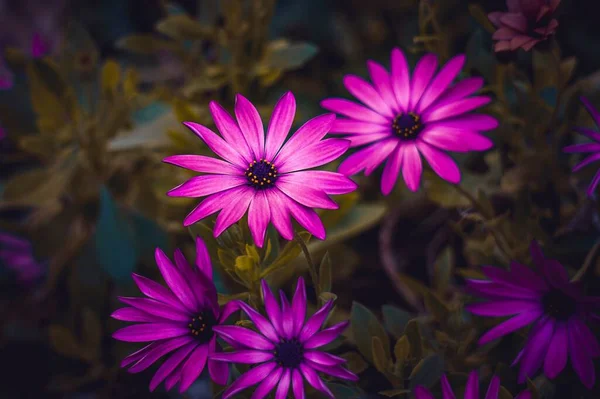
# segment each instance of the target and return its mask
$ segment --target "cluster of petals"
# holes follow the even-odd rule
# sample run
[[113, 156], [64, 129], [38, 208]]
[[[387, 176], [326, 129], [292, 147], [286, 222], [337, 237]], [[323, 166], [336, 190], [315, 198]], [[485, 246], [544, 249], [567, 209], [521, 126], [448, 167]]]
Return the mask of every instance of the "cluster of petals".
[[191, 122], [184, 123], [221, 159], [197, 155], [178, 155], [167, 157], [165, 162], [204, 174], [192, 178], [168, 192], [169, 197], [207, 197], [184, 219], [184, 225], [188, 226], [219, 211], [214, 229], [215, 238], [248, 212], [248, 222], [254, 241], [259, 247], [263, 246], [266, 228], [271, 222], [284, 239], [291, 240], [294, 234], [291, 217], [318, 239], [325, 239], [326, 233], [320, 218], [313, 208], [337, 209], [338, 205], [328, 196], [353, 192], [357, 187], [353, 181], [339, 173], [309, 169], [321, 166], [335, 160], [349, 148], [349, 141], [336, 138], [323, 139], [330, 129], [335, 119], [333, 114], [321, 115], [310, 120], [303, 125], [286, 141], [287, 136], [294, 120], [296, 104], [293, 94], [289, 91], [276, 104], [265, 135], [262, 121], [256, 108], [243, 96], [237, 94], [234, 108], [235, 119], [216, 102], [210, 102], [210, 110], [221, 137], [203, 125]]
[[595, 383], [595, 371], [593, 359], [600, 356], [600, 346], [597, 339], [587, 325], [588, 321], [599, 318], [596, 313], [600, 304], [600, 298], [584, 296], [580, 283], [570, 281], [566, 270], [558, 261], [545, 258], [538, 244], [534, 240], [531, 245], [531, 254], [535, 267], [535, 271], [517, 262], [512, 262], [509, 270], [488, 266], [481, 267], [488, 280], [468, 280], [467, 288], [469, 292], [487, 301], [466, 306], [472, 314], [489, 317], [511, 317], [488, 331], [480, 338], [479, 343], [484, 344], [510, 334], [524, 327], [531, 326], [524, 346], [514, 361], [513, 365], [519, 364], [518, 382], [523, 383], [542, 367], [546, 376], [552, 379], [558, 376], [565, 368], [569, 357], [573, 368], [585, 386], [591, 388]]
[[393, 49], [391, 56], [391, 72], [387, 71], [382, 65], [372, 61], [367, 62], [372, 84], [354, 74], [346, 76], [343, 82], [348, 91], [363, 104], [340, 98], [332, 98], [321, 101], [322, 107], [343, 116], [334, 122], [331, 133], [346, 134], [351, 143], [351, 147], [363, 147], [343, 161], [338, 171], [347, 175], [354, 175], [364, 170], [366, 175], [372, 174], [385, 160], [380, 190], [386, 195], [391, 192], [401, 171], [407, 187], [414, 192], [419, 189], [423, 168], [421, 155], [440, 177], [452, 183], [458, 183], [461, 178], [460, 170], [455, 162], [445, 151], [462, 152], [487, 150], [493, 146], [492, 141], [480, 132], [495, 129], [499, 124], [493, 117], [472, 112], [492, 101], [488, 96], [471, 96], [483, 87], [484, 81], [479, 77], [467, 78], [453, 84], [465, 64], [465, 56], [461, 55], [452, 58], [436, 73], [438, 62], [437, 55], [427, 54], [418, 61], [412, 75], [405, 55], [400, 49]]

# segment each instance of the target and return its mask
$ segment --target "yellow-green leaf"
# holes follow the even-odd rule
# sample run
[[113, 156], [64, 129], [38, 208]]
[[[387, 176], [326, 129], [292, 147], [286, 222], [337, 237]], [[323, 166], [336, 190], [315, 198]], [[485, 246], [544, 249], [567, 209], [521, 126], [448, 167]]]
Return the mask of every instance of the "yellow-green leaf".
[[446, 246], [440, 253], [436, 259], [434, 266], [435, 273], [434, 274], [434, 285], [437, 291], [442, 294], [446, 292], [450, 284], [454, 267], [454, 252], [451, 246]]
[[513, 395], [505, 388], [506, 387], [500, 386], [499, 392], [498, 399], [513, 399]]
[[[261, 278], [265, 277], [277, 269], [286, 265], [297, 257], [302, 251], [299, 245], [296, 240], [292, 240], [286, 244], [272, 264], [267, 267], [261, 274]], [[308, 242], [311, 233], [303, 232], [298, 233], [304, 242]]]
[[372, 337], [378, 337], [383, 345], [384, 352], [389, 357], [391, 353], [389, 339], [386, 331], [377, 318], [368, 308], [357, 302], [353, 302], [351, 312], [351, 331], [357, 347], [362, 355], [374, 364], [374, 355], [372, 351]]
[[319, 297], [321, 299], [322, 303], [325, 303], [332, 300], [332, 301], [336, 301], [337, 299], [337, 295], [333, 293], [325, 291], [323, 293], [322, 291]]
[[426, 309], [432, 314], [436, 321], [442, 323], [446, 322], [450, 313], [450, 309], [433, 293], [430, 292], [425, 295], [424, 301]]
[[398, 339], [394, 347], [394, 355], [397, 363], [401, 365], [405, 363], [408, 358], [410, 354], [410, 344], [407, 336], [403, 336], [399, 339]]
[[347, 360], [346, 367], [351, 371], [356, 374], [358, 374], [367, 369], [368, 365], [365, 361], [361, 355], [355, 352], [348, 352], [341, 355], [341, 357]]
[[407, 325], [405, 330], [405, 334], [409, 342], [411, 358], [412, 357], [419, 360], [422, 356], [422, 344], [421, 340], [420, 329], [417, 320], [411, 320]]
[[114, 93], [117, 89], [121, 80], [121, 67], [116, 61], [112, 60], [107, 60], [103, 65], [101, 74], [102, 78], [102, 89], [107, 92]]
[[62, 100], [61, 94], [51, 89], [49, 82], [44, 80], [38, 64], [29, 63], [26, 68], [27, 80], [29, 85], [31, 104], [38, 118], [38, 125], [42, 125], [47, 130], [58, 129], [65, 124], [70, 116], [69, 112]]
[[203, 25], [189, 16], [184, 14], [178, 14], [174, 15], [170, 15], [156, 24], [156, 29], [157, 31], [177, 40], [190, 40], [209, 39], [214, 36], [214, 30], [210, 27]]
[[235, 260], [235, 266], [236, 270], [246, 273], [254, 268], [255, 263], [251, 256], [243, 255], [242, 256], [238, 256]]
[[322, 292], [327, 292], [331, 290], [332, 284], [332, 269], [331, 260], [328, 252], [326, 252], [321, 261], [319, 272], [319, 280], [320, 288]]
[[387, 397], [394, 397], [402, 395], [406, 395], [410, 393], [411, 391], [407, 389], [390, 389], [392, 390], [388, 390], [377, 392], [381, 395], [383, 395]]
[[380, 338], [375, 335], [372, 339], [372, 349], [374, 364], [377, 370], [383, 373], [387, 370], [390, 360], [387, 353], [386, 353], [382, 342]]
[[245, 247], [246, 254], [251, 258], [252, 258], [256, 265], [260, 263], [260, 257], [256, 248], [254, 245], [250, 245], [246, 244]]
[[126, 100], [130, 100], [134, 98], [138, 92], [139, 76], [138, 71], [132, 68], [127, 68], [125, 74], [123, 81], [123, 92], [125, 96]]

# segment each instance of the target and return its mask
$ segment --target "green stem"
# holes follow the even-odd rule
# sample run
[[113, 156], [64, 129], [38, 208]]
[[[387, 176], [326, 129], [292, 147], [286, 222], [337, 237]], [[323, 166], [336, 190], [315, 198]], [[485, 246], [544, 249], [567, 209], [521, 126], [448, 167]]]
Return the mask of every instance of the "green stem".
[[586, 273], [590, 267], [593, 261], [596, 256], [597, 252], [600, 247], [600, 238], [588, 253], [585, 260], [583, 265], [572, 279], [572, 282], [580, 281]]
[[309, 271], [317, 297], [320, 297], [321, 292], [320, 291], [320, 287], [318, 275], [316, 267], [313, 261], [305, 242], [296, 231], [295, 235], [295, 239], [300, 246], [303, 252], [307, 262]]

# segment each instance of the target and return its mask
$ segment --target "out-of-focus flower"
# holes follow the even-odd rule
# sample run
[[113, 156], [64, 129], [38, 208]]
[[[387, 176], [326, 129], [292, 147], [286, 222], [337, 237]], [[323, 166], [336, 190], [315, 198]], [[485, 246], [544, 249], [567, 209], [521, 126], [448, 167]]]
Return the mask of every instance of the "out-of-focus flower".
[[558, 25], [558, 21], [552, 17], [561, 0], [507, 0], [507, 4], [508, 12], [495, 12], [488, 14], [488, 17], [497, 30], [493, 35], [493, 39], [496, 40], [495, 49], [496, 52], [505, 51], [513, 51], [521, 48], [527, 51], [531, 50], [536, 44], [547, 39], [549, 36], [554, 34]]
[[259, 384], [252, 397], [263, 398], [276, 388], [275, 398], [286, 398], [290, 387], [295, 398], [304, 398], [304, 379], [314, 388], [330, 397], [335, 398], [332, 393], [318, 376], [317, 371], [339, 378], [354, 381], [359, 380], [357, 376], [341, 366], [347, 360], [316, 349], [332, 342], [348, 326], [349, 322], [342, 322], [321, 331], [322, 326], [333, 306], [333, 302], [329, 301], [310, 318], [306, 322], [306, 295], [304, 279], [299, 278], [294, 296], [290, 305], [284, 293], [280, 291], [281, 307], [277, 302], [266, 282], [262, 280], [262, 289], [267, 316], [263, 316], [245, 303], [239, 304], [256, 327], [257, 331], [250, 330], [239, 326], [218, 326], [214, 328], [218, 335], [235, 348], [234, 352], [224, 352], [212, 355], [212, 359], [227, 362], [256, 365], [237, 379], [223, 394], [223, 399], [230, 398], [247, 388]]
[[[479, 399], [479, 383], [478, 372], [474, 370], [470, 373], [465, 390], [464, 399]], [[491, 381], [486, 394], [485, 399], [498, 399], [500, 390], [500, 377], [494, 376]], [[441, 378], [442, 395], [442, 399], [455, 399], [456, 397], [445, 374]], [[422, 386], [417, 386], [414, 391], [416, 399], [435, 399], [434, 397], [428, 389]], [[528, 399], [532, 398], [531, 392], [527, 391], [523, 391], [514, 398], [517, 399]]]
[[415, 191], [419, 188], [423, 166], [421, 160], [422, 154], [435, 172], [442, 178], [452, 183], [458, 183], [461, 177], [459, 169], [454, 161], [445, 151], [465, 152], [486, 150], [493, 146], [492, 141], [479, 132], [497, 128], [498, 122], [490, 116], [470, 113], [490, 102], [490, 98], [486, 96], [469, 97], [483, 86], [483, 78], [468, 78], [452, 85], [452, 81], [458, 76], [466, 59], [462, 55], [452, 58], [436, 75], [437, 57], [430, 53], [421, 58], [411, 76], [407, 61], [401, 49], [393, 49], [391, 57], [391, 74], [379, 64], [369, 60], [368, 65], [373, 85], [357, 76], [348, 75], [344, 79], [344, 84], [350, 93], [362, 102], [364, 106], [344, 99], [334, 98], [323, 100], [322, 107], [347, 117], [336, 119], [330, 132], [350, 134], [351, 147], [367, 146], [353, 154], [343, 161], [338, 171], [347, 175], [353, 175], [363, 170], [369, 175], [386, 160], [381, 182], [381, 191], [386, 195], [392, 191], [401, 169], [406, 184], [410, 190]]
[[484, 344], [509, 334], [524, 327], [531, 325], [525, 345], [515, 360], [514, 364], [521, 363], [518, 378], [520, 384], [542, 367], [547, 377], [553, 379], [565, 368], [569, 355], [574, 369], [586, 387], [591, 388], [595, 382], [595, 371], [592, 359], [600, 356], [600, 347], [596, 338], [586, 324], [587, 319], [599, 317], [592, 312], [600, 302], [600, 298], [587, 297], [581, 291], [581, 286], [575, 282], [570, 282], [567, 272], [560, 263], [555, 260], [545, 258], [538, 244], [534, 240], [531, 245], [531, 255], [539, 274], [518, 263], [512, 261], [510, 271], [489, 266], [482, 267], [483, 272], [489, 280], [468, 280], [467, 288], [470, 292], [488, 300], [484, 302], [467, 305], [467, 310], [476, 315], [492, 317], [513, 316], [485, 333], [478, 342]]
[[286, 240], [291, 240], [294, 234], [290, 216], [317, 238], [325, 240], [326, 232], [320, 218], [312, 208], [337, 209], [338, 205], [328, 195], [349, 193], [358, 188], [354, 182], [342, 174], [328, 171], [306, 170], [326, 164], [336, 159], [347, 150], [350, 141], [339, 139], [322, 139], [329, 131], [336, 116], [330, 114], [315, 117], [307, 122], [286, 142], [286, 138], [295, 116], [296, 105], [293, 93], [287, 92], [276, 105], [265, 136], [262, 122], [256, 108], [244, 97], [238, 94], [235, 103], [236, 122], [225, 109], [215, 102], [211, 102], [210, 110], [222, 138], [209, 129], [197, 123], [189, 122], [183, 123], [196, 134], [223, 160], [197, 155], [179, 155], [167, 157], [164, 162], [206, 174], [192, 178], [167, 193], [173, 197], [207, 197], [184, 219], [184, 225], [188, 226], [220, 210], [214, 229], [215, 238], [247, 212], [249, 227], [256, 245], [262, 248], [267, 226], [270, 221]]
[[0, 232], [0, 262], [6, 268], [12, 271], [17, 276], [17, 280], [25, 284], [33, 282], [37, 280], [45, 274], [45, 266], [43, 262], [38, 262], [33, 255], [33, 249], [31, 243], [26, 240], [11, 234]]
[[[600, 132], [585, 128], [575, 128], [574, 130], [594, 141], [593, 143], [587, 143], [571, 145], [564, 148], [563, 151], [569, 153], [591, 153], [591, 154], [575, 166], [572, 171], [575, 172], [592, 163], [600, 160]], [[600, 127], [600, 114], [585, 97], [580, 97], [581, 101], [594, 120], [595, 124]], [[587, 192], [588, 196], [592, 196], [600, 180], [600, 168], [589, 185]]]
[[208, 356], [221, 350], [213, 330], [217, 326], [225, 322], [230, 315], [239, 308], [236, 302], [231, 302], [220, 308], [217, 301], [217, 292], [213, 282], [213, 275], [211, 261], [204, 242], [199, 237], [196, 241], [196, 267], [190, 267], [182, 252], [178, 249], [174, 254], [175, 264], [159, 249], [156, 250], [156, 263], [168, 287], [133, 273], [133, 277], [140, 290], [148, 298], [120, 298], [120, 301], [130, 306], [116, 310], [112, 315], [114, 319], [138, 323], [118, 330], [112, 335], [116, 339], [128, 342], [151, 342], [147, 346], [128, 356], [121, 362], [121, 367], [131, 366], [129, 372], [136, 373], [145, 370], [163, 356], [170, 354], [166, 361], [160, 366], [150, 382], [151, 391], [164, 381], [168, 391], [179, 382], [181, 392], [187, 390], [202, 372], [207, 364], [210, 376], [214, 382], [222, 385], [226, 384], [229, 377], [229, 368], [222, 363], [210, 360]]

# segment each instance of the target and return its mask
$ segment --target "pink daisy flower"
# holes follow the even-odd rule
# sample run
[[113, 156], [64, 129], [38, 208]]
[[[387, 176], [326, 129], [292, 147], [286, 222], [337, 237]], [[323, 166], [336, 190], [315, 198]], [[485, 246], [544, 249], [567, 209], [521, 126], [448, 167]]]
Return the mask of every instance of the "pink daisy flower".
[[127, 342], [150, 342], [146, 346], [123, 359], [121, 367], [130, 366], [128, 372], [137, 373], [146, 369], [163, 357], [168, 355], [166, 361], [160, 366], [150, 382], [151, 392], [164, 381], [168, 391], [178, 383], [180, 392], [186, 391], [200, 375], [207, 365], [212, 381], [225, 386], [229, 377], [229, 368], [225, 364], [208, 359], [210, 355], [221, 350], [214, 332], [214, 328], [224, 323], [233, 312], [239, 309], [237, 302], [230, 302], [222, 307], [218, 305], [216, 289], [214, 285], [211, 261], [204, 243], [199, 237], [196, 241], [196, 266], [191, 268], [180, 249], [175, 252], [175, 265], [160, 249], [156, 249], [156, 263], [168, 287], [133, 273], [133, 277], [140, 290], [148, 298], [118, 298], [129, 306], [115, 311], [111, 316], [117, 320], [138, 323], [118, 330], [113, 334], [113, 338]]
[[363, 170], [369, 175], [386, 160], [381, 183], [382, 192], [386, 195], [392, 191], [401, 169], [406, 184], [410, 190], [416, 191], [420, 184], [422, 169], [421, 155], [425, 158], [433, 170], [442, 178], [452, 183], [458, 183], [461, 177], [458, 166], [445, 151], [465, 152], [487, 150], [493, 145], [491, 140], [479, 133], [498, 127], [498, 122], [490, 116], [471, 113], [476, 109], [489, 103], [491, 99], [486, 96], [470, 96], [483, 86], [483, 79], [478, 77], [468, 78], [452, 85], [452, 81], [458, 76], [465, 62], [464, 55], [453, 57], [436, 75], [437, 57], [432, 54], [424, 55], [417, 64], [411, 78], [408, 63], [401, 50], [393, 49], [391, 56], [391, 73], [378, 63], [369, 61], [368, 66], [373, 85], [357, 76], [349, 75], [344, 78], [344, 84], [350, 93], [365, 105], [339, 98], [326, 99], [320, 104], [325, 108], [346, 117], [335, 121], [330, 133], [347, 133], [353, 147], [366, 146], [343, 161], [338, 171], [347, 175], [353, 175]]
[[286, 141], [287, 136], [294, 119], [296, 105], [293, 93], [287, 92], [276, 105], [265, 135], [262, 122], [256, 108], [242, 95], [237, 94], [235, 105], [235, 120], [216, 102], [210, 102], [210, 110], [222, 138], [206, 127], [192, 122], [183, 123], [203, 140], [221, 159], [197, 155], [176, 155], [165, 158], [164, 162], [205, 174], [191, 179], [169, 191], [168, 195], [174, 197], [206, 197], [184, 220], [185, 227], [219, 211], [213, 232], [216, 237], [248, 212], [248, 224], [256, 245], [262, 248], [267, 227], [270, 221], [285, 239], [292, 240], [294, 233], [290, 216], [315, 237], [324, 240], [326, 235], [325, 229], [318, 215], [312, 208], [337, 209], [338, 205], [328, 195], [349, 193], [357, 188], [356, 183], [339, 173], [314, 170], [307, 170], [334, 161], [349, 148], [349, 141], [340, 139], [322, 139], [329, 132], [336, 115], [328, 114], [312, 118], [302, 126]]

